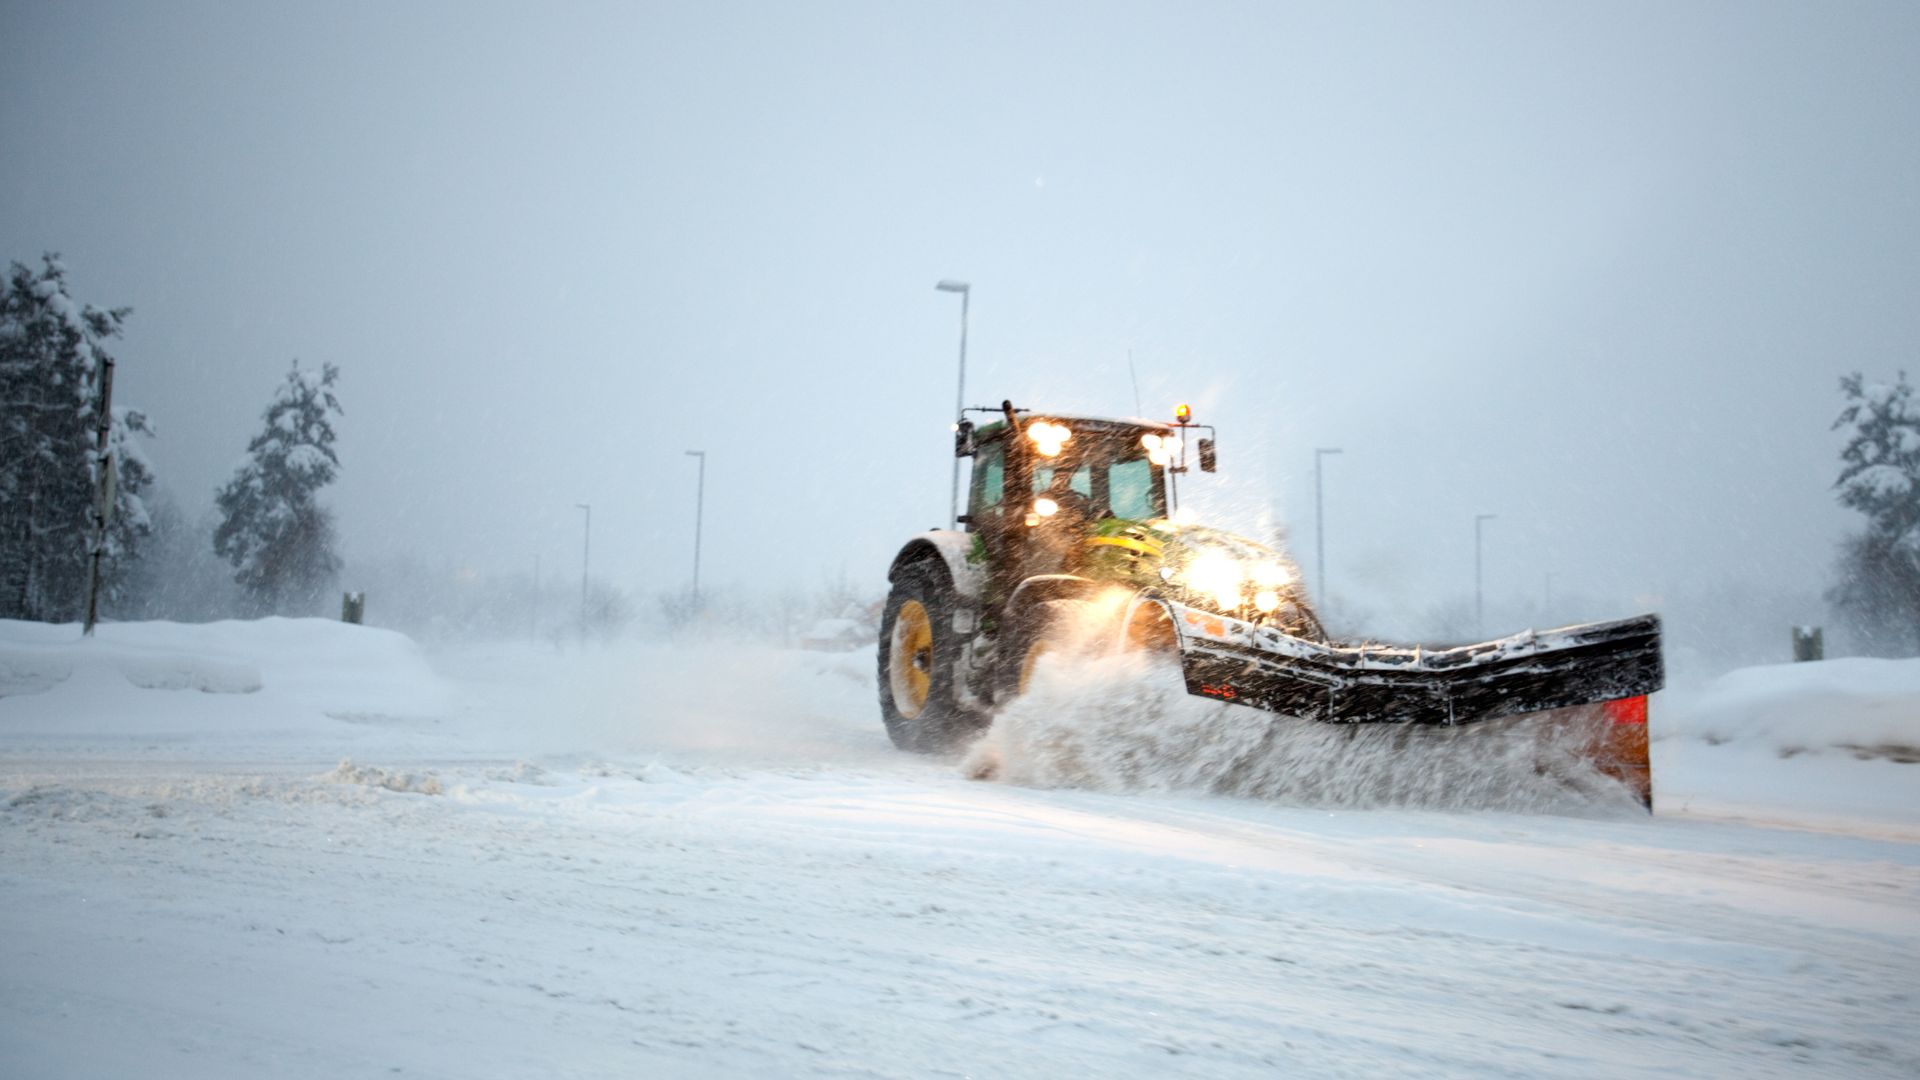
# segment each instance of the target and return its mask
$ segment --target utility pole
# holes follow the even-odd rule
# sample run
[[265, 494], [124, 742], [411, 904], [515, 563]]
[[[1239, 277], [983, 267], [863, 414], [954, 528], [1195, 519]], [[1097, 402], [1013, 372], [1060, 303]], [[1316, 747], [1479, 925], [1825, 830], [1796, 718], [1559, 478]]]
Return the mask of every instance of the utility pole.
[[575, 505], [585, 512], [585, 524], [583, 538], [583, 558], [581, 604], [581, 637], [583, 644], [586, 638], [588, 622], [588, 592], [591, 526], [591, 506], [588, 502]]
[[1482, 527], [1484, 522], [1495, 519], [1498, 515], [1488, 514], [1478, 514], [1475, 518], [1475, 558], [1476, 634], [1484, 635], [1484, 628], [1482, 538]]
[[688, 450], [685, 454], [698, 458], [698, 476], [696, 500], [696, 523], [693, 566], [692, 595], [696, 610], [699, 602], [699, 588], [704, 491], [704, 470], [706, 454], [705, 450]]
[[[954, 415], [957, 423], [964, 410], [965, 371], [970, 283], [946, 279], [936, 283], [936, 291], [960, 293], [962, 300], [958, 382]], [[957, 453], [953, 459], [949, 502], [950, 518], [950, 529], [958, 527], [957, 499], [958, 495], [959, 459]]]
[[1318, 578], [1315, 600], [1317, 604], [1324, 605], [1327, 601], [1325, 581], [1324, 531], [1323, 525], [1324, 519], [1322, 493], [1322, 460], [1325, 455], [1343, 453], [1340, 448], [1315, 448], [1316, 535], [1316, 571]]
[[100, 393], [96, 432], [94, 532], [92, 537], [82, 636], [93, 636], [97, 621], [102, 565], [108, 538], [108, 529], [116, 498], [117, 469], [110, 450], [111, 404], [114, 360], [101, 355], [98, 371]]

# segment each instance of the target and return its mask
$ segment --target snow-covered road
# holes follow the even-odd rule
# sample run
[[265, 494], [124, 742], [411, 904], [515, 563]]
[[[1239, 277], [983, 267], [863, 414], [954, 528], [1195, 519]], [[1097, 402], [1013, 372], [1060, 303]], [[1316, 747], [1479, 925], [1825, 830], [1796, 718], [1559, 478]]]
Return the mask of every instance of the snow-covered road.
[[[269, 628], [289, 642], [193, 643], [221, 656], [172, 679], [179, 643], [127, 641], [98, 664], [27, 634], [0, 667], [0, 684], [31, 689], [0, 698], [0, 1074], [11, 1076], [1373, 1076], [1915, 1076], [1920, 1064], [1920, 826], [1911, 817], [1715, 799], [1711, 765], [1656, 743], [1656, 773], [1701, 790], [1650, 819], [1603, 804], [1535, 814], [1296, 806], [1188, 793], [1046, 790], [965, 780], [955, 764], [893, 753], [877, 729], [868, 656], [630, 648], [571, 658], [508, 649], [443, 655], [444, 701], [396, 655], [320, 659], [389, 675], [353, 692], [273, 663], [272, 648], [320, 652], [303, 623]], [[1915, 766], [1810, 756], [1901, 803]], [[161, 689], [210, 670], [264, 689], [233, 694]]]

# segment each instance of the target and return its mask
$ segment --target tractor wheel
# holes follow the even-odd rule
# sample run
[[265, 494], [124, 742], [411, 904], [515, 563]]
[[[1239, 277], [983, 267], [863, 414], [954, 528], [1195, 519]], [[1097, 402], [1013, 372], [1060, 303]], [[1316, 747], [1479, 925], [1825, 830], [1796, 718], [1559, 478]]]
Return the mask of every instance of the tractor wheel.
[[1178, 632], [1168, 607], [1157, 599], [1142, 597], [1130, 605], [1118, 628], [1115, 647], [1119, 653], [1132, 657], [1136, 663], [1143, 663], [1149, 678], [1166, 687], [1184, 687], [1184, 676], [1181, 670], [1181, 653]]
[[1143, 598], [1135, 601], [1126, 614], [1121, 630], [1120, 646], [1123, 651], [1175, 655], [1179, 654], [1177, 636], [1168, 608], [1160, 602]]
[[1018, 616], [1009, 633], [999, 672], [996, 700], [1000, 702], [1010, 701], [1028, 692], [1037, 663], [1047, 654], [1085, 651], [1088, 645], [1088, 628], [1082, 624], [1090, 604], [1082, 600], [1049, 600]]
[[919, 561], [900, 569], [885, 606], [879, 637], [877, 685], [883, 717], [890, 738], [898, 748], [923, 753], [945, 752], [978, 726], [958, 704], [956, 681], [961, 642], [953, 627], [956, 602], [944, 568], [931, 561]]

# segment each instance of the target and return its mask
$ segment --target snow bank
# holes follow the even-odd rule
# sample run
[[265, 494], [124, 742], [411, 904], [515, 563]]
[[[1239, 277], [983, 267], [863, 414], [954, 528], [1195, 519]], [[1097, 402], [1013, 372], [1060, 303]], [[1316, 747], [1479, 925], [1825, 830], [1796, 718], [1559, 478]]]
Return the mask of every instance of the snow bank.
[[895, 760], [879, 720], [873, 687], [875, 647], [842, 654], [741, 645], [624, 643], [564, 654], [514, 644], [456, 649], [436, 657], [451, 677], [465, 685], [471, 714], [463, 724], [468, 733], [519, 757], [528, 754], [652, 755], [669, 761], [696, 760], [706, 764], [778, 766], [782, 770]]
[[1920, 660], [1848, 659], [1763, 666], [1736, 670], [1691, 693], [1670, 692], [1656, 700], [1650, 727], [1656, 798], [1670, 808], [1692, 812], [1772, 816], [1791, 810], [1796, 818], [1822, 817], [1920, 823]]
[[399, 770], [357, 765], [350, 759], [345, 759], [331, 772], [320, 778], [323, 782], [354, 785], [402, 793], [441, 795], [446, 792], [438, 776], [430, 772], [418, 774]]
[[67, 735], [176, 735], [330, 728], [342, 724], [429, 719], [447, 714], [452, 698], [411, 640], [396, 632], [317, 619], [270, 619], [200, 624], [157, 622], [102, 624], [92, 640], [81, 637], [77, 626], [0, 620], [0, 729], [16, 735], [37, 732]]
[[1891, 660], [1853, 658], [1746, 668], [1726, 674], [1679, 703], [1672, 720], [1661, 719], [1656, 736], [1701, 739], [1711, 744], [1759, 743], [1786, 757], [1801, 753], [1841, 751], [1858, 756], [1920, 761], [1920, 659]]

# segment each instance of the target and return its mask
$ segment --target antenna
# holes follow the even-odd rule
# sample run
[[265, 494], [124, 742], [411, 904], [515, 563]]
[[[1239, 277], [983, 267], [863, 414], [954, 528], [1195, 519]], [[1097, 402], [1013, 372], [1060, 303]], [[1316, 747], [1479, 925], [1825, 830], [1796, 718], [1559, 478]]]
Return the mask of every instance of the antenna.
[[1130, 347], [1127, 351], [1128, 366], [1136, 407], [1135, 416], [1145, 416], [1141, 400], [1140, 393], [1133, 358], [1133, 351]]

